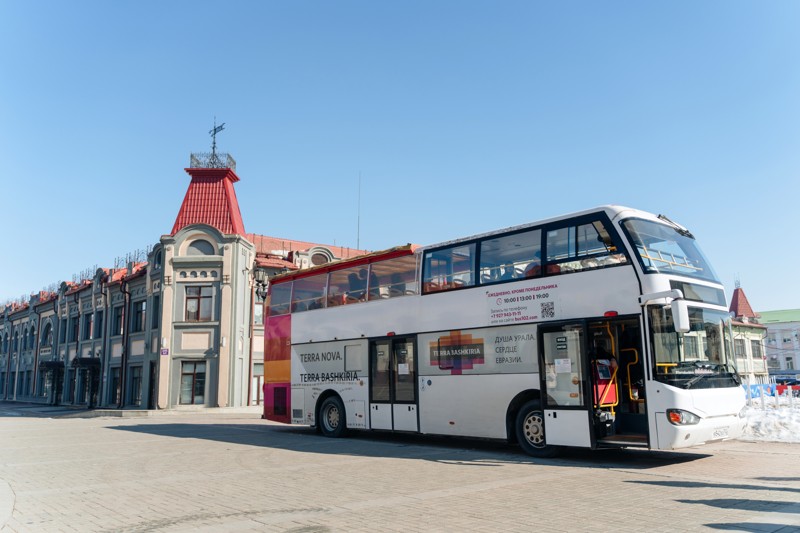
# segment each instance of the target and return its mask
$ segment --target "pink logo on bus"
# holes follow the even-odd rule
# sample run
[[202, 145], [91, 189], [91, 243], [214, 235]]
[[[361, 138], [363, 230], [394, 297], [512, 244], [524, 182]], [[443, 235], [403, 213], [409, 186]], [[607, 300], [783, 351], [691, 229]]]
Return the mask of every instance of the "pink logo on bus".
[[457, 330], [451, 332], [447, 335], [429, 343], [430, 355], [430, 364], [444, 370], [450, 370], [451, 375], [460, 375], [465, 370], [472, 370], [476, 364], [484, 364], [484, 338], [475, 338], [469, 333], [462, 333]]

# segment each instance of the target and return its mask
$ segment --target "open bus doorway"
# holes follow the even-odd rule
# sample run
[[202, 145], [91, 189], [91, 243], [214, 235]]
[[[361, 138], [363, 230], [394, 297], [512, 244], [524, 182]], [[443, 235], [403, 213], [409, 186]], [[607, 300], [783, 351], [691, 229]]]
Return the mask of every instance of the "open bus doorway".
[[598, 447], [633, 446], [648, 446], [648, 428], [645, 387], [644, 360], [641, 345], [641, 332], [638, 318], [610, 318], [602, 320], [588, 322], [587, 346], [591, 394], [594, 437]]

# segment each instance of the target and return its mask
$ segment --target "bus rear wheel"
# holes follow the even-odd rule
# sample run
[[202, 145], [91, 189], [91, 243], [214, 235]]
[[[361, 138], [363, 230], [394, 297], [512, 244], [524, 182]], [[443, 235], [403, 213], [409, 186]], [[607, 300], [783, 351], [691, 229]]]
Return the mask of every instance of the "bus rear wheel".
[[346, 419], [344, 406], [341, 400], [338, 396], [330, 396], [323, 401], [319, 414], [319, 426], [323, 436], [334, 438], [343, 436], [346, 431]]
[[555, 456], [557, 452], [557, 448], [546, 443], [544, 413], [539, 402], [534, 400], [524, 404], [517, 414], [516, 421], [516, 432], [517, 440], [522, 449], [528, 454], [535, 457], [551, 457]]

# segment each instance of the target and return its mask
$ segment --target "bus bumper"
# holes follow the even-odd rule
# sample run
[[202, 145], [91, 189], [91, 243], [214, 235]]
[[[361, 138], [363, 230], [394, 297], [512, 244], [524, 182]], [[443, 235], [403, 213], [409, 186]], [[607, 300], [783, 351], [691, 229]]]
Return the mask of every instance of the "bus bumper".
[[658, 412], [656, 416], [657, 444], [656, 449], [667, 450], [686, 448], [710, 442], [726, 440], [739, 438], [743, 433], [746, 421], [737, 414], [701, 418], [697, 424], [677, 425], [670, 422], [665, 412]]

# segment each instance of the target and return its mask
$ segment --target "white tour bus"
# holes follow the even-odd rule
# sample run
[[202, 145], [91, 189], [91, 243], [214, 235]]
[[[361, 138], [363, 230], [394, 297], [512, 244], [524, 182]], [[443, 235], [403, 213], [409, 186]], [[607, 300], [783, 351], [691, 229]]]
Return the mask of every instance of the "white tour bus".
[[532, 455], [550, 456], [561, 446], [600, 448], [631, 447], [670, 450], [739, 436], [743, 429], [744, 392], [735, 368], [730, 323], [723, 287], [689, 231], [665, 217], [619, 206], [604, 207], [424, 247], [410, 245], [271, 278], [265, 327], [265, 419], [316, 426], [325, 436], [340, 437], [347, 429], [396, 431], [508, 440]]

